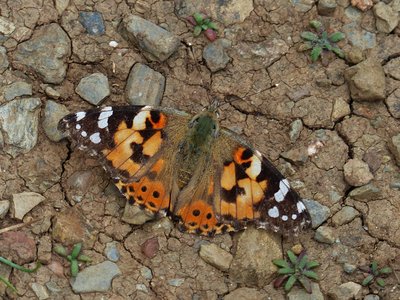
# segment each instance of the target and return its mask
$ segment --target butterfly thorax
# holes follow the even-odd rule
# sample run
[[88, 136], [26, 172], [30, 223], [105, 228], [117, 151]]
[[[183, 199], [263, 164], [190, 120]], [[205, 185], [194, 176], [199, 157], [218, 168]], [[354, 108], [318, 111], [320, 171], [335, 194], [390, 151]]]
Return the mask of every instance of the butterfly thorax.
[[199, 174], [205, 169], [210, 159], [212, 144], [218, 134], [219, 126], [215, 113], [209, 111], [205, 111], [195, 116], [189, 124], [189, 129], [183, 143], [180, 145], [180, 149], [177, 157], [177, 161], [179, 166], [178, 175], [178, 185], [180, 189], [186, 186], [192, 178], [196, 170]]

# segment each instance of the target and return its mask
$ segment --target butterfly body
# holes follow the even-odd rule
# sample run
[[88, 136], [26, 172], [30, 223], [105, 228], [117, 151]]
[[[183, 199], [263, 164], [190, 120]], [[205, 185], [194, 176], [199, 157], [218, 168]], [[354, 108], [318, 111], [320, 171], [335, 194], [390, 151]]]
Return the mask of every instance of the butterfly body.
[[120, 191], [127, 199], [129, 204], [137, 205], [153, 215], [166, 214], [178, 221], [180, 229], [193, 233], [208, 235], [243, 229], [251, 222], [258, 227], [285, 233], [296, 233], [310, 223], [310, 217], [301, 199], [290, 187], [288, 182], [270, 162], [240, 137], [227, 129], [220, 127], [216, 109], [212, 107], [194, 116], [174, 109], [133, 106], [124, 107], [106, 107], [68, 115], [60, 121], [59, 128], [69, 133], [71, 137], [81, 148], [86, 149], [98, 157], [105, 168], [111, 175]]

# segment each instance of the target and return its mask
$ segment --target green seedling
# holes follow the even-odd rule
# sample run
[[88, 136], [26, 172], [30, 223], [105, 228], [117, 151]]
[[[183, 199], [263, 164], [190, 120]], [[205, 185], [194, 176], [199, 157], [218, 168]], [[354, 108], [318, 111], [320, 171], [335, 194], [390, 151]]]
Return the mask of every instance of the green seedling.
[[361, 267], [360, 269], [364, 272], [368, 274], [364, 279], [362, 282], [363, 287], [364, 286], [368, 286], [374, 283], [375, 282], [380, 288], [384, 288], [385, 286], [385, 282], [383, 278], [383, 277], [387, 277], [388, 275], [392, 273], [392, 269], [389, 267], [384, 267], [380, 269], [378, 269], [378, 267], [377, 262], [373, 261], [368, 267]]
[[212, 41], [216, 40], [217, 36], [216, 32], [217, 28], [216, 24], [215, 23], [211, 21], [211, 19], [204, 14], [200, 13], [195, 13], [191, 16], [187, 17], [187, 21], [192, 25], [194, 26], [193, 33], [193, 35], [197, 37], [198, 36], [203, 32], [206, 37], [211, 41]]
[[303, 32], [299, 35], [306, 41], [300, 48], [301, 51], [312, 49], [310, 55], [312, 62], [317, 61], [320, 56], [322, 57], [324, 50], [330, 51], [336, 54], [339, 58], [344, 58], [344, 52], [335, 44], [345, 38], [344, 33], [340, 32], [336, 32], [329, 35], [325, 30], [321, 22], [314, 20], [310, 21], [310, 27], [316, 32], [306, 31]]
[[[0, 256], [0, 262], [5, 264], [20, 271], [28, 273], [32, 273], [37, 271], [40, 268], [41, 264], [37, 262], [35, 268], [31, 269], [28, 269], [16, 264], [9, 260]], [[1, 276], [0, 277], [0, 281], [2, 282], [13, 291], [16, 292], [17, 292], [16, 288], [5, 278]]]
[[84, 263], [91, 262], [91, 260], [88, 256], [80, 254], [82, 247], [82, 243], [78, 243], [74, 245], [72, 250], [70, 254], [68, 254], [67, 249], [61, 245], [56, 246], [53, 250], [56, 253], [61, 256], [66, 258], [70, 263], [70, 267], [71, 275], [72, 277], [76, 277], [79, 271], [79, 261], [84, 262]]
[[275, 288], [280, 288], [284, 283], [284, 288], [286, 292], [289, 292], [296, 282], [300, 283], [308, 293], [312, 293], [311, 283], [310, 279], [313, 280], [319, 280], [318, 276], [312, 269], [319, 266], [319, 263], [315, 261], [309, 261], [307, 256], [304, 251], [297, 256], [290, 250], [288, 250], [287, 253], [288, 260], [282, 259], [276, 259], [272, 261], [279, 269], [278, 270], [279, 277], [275, 279], [274, 284], [273, 282]]

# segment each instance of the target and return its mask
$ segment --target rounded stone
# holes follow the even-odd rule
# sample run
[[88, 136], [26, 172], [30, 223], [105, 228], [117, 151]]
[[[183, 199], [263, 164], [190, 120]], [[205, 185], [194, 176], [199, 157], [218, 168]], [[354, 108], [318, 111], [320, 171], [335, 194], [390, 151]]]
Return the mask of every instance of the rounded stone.
[[369, 183], [374, 177], [372, 173], [370, 172], [368, 164], [359, 159], [349, 159], [351, 160], [347, 161], [343, 168], [344, 168], [344, 176], [346, 181], [349, 185], [358, 187]]

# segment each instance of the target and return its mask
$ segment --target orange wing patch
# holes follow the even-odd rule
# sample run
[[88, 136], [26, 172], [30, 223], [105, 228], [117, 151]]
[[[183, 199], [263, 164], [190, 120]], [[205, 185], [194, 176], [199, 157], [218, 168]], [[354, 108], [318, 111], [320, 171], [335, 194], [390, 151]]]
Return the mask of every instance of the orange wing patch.
[[167, 193], [165, 185], [162, 181], [153, 178], [157, 178], [157, 175], [161, 172], [164, 167], [164, 161], [160, 158], [151, 168], [147, 176], [143, 176], [140, 180], [136, 182], [126, 183], [119, 181], [115, 184], [128, 200], [129, 204], [134, 205], [132, 204], [138, 205], [154, 213], [155, 213], [161, 210], [167, 210], [170, 203], [170, 199]]

